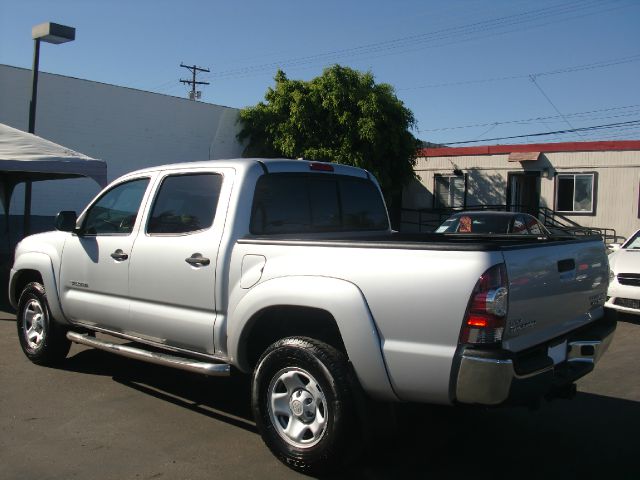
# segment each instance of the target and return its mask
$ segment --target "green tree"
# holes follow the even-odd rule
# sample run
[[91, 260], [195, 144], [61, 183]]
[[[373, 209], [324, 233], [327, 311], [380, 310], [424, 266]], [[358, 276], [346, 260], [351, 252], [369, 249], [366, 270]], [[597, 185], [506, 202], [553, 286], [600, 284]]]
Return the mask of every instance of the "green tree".
[[347, 67], [335, 65], [324, 70], [323, 74], [309, 81], [291, 80], [280, 69], [276, 74], [274, 87], [267, 90], [264, 101], [242, 110], [240, 114], [241, 129], [237, 139], [247, 142], [244, 154], [248, 156], [301, 158], [323, 161], [331, 161], [367, 169], [377, 177], [388, 202], [398, 208], [402, 186], [414, 177], [415, 158], [420, 142], [408, 131], [417, 124], [412, 112], [396, 97], [392, 86], [384, 83], [376, 84], [371, 72], [363, 73]]

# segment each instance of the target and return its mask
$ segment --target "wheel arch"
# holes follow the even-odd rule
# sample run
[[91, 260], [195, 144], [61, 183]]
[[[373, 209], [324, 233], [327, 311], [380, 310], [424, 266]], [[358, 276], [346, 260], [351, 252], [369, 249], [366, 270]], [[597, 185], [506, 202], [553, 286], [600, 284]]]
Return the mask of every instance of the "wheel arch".
[[241, 370], [247, 372], [251, 371], [260, 355], [268, 345], [282, 338], [293, 336], [305, 336], [323, 341], [346, 353], [357, 377], [365, 391], [375, 398], [390, 400], [397, 399], [391, 386], [382, 353], [381, 340], [365, 298], [357, 286], [344, 280], [325, 277], [293, 276], [277, 278], [261, 283], [244, 296], [230, 313], [227, 334], [227, 347], [230, 359]]
[[56, 322], [65, 324], [67, 323], [62, 310], [59, 298], [56, 280], [52, 262], [49, 256], [45, 254], [36, 252], [30, 252], [24, 254], [17, 258], [12, 269], [9, 284], [9, 300], [13, 308], [17, 309], [21, 292], [27, 284], [35, 281], [43, 284], [47, 295], [47, 299], [51, 313]]

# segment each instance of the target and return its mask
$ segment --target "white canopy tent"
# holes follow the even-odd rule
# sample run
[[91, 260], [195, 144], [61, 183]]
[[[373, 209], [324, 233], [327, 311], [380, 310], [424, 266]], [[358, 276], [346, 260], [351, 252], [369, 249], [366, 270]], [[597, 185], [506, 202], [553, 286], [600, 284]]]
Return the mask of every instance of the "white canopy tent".
[[25, 196], [25, 234], [28, 234], [31, 197], [30, 199], [31, 182], [37, 181], [83, 177], [91, 178], [103, 188], [107, 182], [107, 167], [105, 161], [97, 160], [37, 136], [8, 126], [0, 123], [0, 199], [3, 204], [5, 214], [8, 218], [12, 193], [16, 185], [23, 182], [27, 185]]

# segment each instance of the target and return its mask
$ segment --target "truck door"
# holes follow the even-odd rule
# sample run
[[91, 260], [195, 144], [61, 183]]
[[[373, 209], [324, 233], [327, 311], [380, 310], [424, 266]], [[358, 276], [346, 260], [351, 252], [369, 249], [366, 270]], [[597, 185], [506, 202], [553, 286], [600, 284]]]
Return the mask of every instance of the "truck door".
[[213, 328], [216, 316], [216, 304], [215, 291], [217, 256], [223, 231], [231, 181], [227, 189], [222, 187], [233, 173], [220, 171], [186, 170], [178, 173], [170, 172], [160, 179], [160, 185], [149, 207], [146, 221], [134, 245], [131, 259], [129, 288], [131, 301], [130, 330], [136, 335], [152, 341], [203, 353], [214, 353]]
[[84, 215], [80, 233], [74, 233], [66, 240], [62, 256], [60, 279], [62, 302], [64, 313], [71, 321], [118, 330], [125, 329], [129, 314], [128, 283], [129, 266], [132, 247], [140, 222], [139, 212], [150, 178], [144, 177], [122, 182], [114, 186], [98, 198], [88, 209]]

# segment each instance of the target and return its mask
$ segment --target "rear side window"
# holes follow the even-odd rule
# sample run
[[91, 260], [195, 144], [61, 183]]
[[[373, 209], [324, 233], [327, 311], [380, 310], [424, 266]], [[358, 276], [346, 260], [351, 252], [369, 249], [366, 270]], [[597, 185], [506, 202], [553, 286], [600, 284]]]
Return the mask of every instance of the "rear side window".
[[389, 228], [387, 214], [378, 189], [371, 181], [342, 175], [288, 174], [267, 174], [258, 180], [254, 197], [250, 230], [252, 234], [268, 234], [384, 230]]
[[207, 173], [205, 174], [190, 174], [169, 176], [164, 179], [154, 202], [147, 228], [147, 234], [183, 234], [206, 229], [212, 226], [216, 210], [223, 177], [218, 174]]

